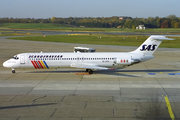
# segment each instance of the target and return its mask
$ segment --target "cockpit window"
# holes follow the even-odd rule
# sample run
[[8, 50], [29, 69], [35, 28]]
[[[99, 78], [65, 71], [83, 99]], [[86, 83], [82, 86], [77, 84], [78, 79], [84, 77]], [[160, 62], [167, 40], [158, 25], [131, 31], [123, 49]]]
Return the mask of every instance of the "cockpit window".
[[20, 58], [16, 56], [15, 56], [12, 58], [18, 60]]

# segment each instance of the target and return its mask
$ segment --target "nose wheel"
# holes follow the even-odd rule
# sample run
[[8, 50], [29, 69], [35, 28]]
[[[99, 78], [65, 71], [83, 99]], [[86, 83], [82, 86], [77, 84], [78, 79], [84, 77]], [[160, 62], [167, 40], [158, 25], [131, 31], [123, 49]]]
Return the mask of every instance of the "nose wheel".
[[12, 73], [15, 73], [15, 69], [12, 69]]

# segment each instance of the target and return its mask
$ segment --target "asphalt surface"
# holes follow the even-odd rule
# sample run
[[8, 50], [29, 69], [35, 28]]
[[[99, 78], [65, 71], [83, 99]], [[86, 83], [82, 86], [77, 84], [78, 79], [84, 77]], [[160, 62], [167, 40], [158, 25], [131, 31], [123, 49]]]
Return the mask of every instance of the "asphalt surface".
[[168, 110], [167, 103], [168, 103], [165, 99], [166, 94], [176, 120], [180, 118], [180, 64], [180, 49], [160, 48], [154, 54], [155, 58], [150, 60], [124, 69], [108, 71], [96, 71], [91, 75], [85, 73], [83, 69], [77, 69], [67, 68], [42, 70], [28, 69], [16, 69], [16, 73], [12, 74], [10, 69], [5, 68], [1, 65], [4, 61], [19, 53], [30, 52], [72, 52], [74, 46], [84, 46], [94, 48], [99, 52], [116, 52], [131, 51], [137, 48], [135, 47], [114, 46], [96, 45], [86, 45], [78, 44], [56, 43], [44, 42], [22, 41], [5, 39], [8, 37], [0, 37], [0, 114], [0, 119], [5, 120], [120, 120], [152, 120], [156, 119], [161, 120], [168, 120], [172, 119]]

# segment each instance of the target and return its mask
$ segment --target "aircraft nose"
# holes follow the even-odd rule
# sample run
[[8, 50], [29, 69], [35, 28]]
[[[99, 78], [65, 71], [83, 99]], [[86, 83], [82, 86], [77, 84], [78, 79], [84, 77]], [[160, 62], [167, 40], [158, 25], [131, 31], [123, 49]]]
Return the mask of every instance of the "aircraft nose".
[[5, 61], [3, 64], [4, 67], [10, 67], [10, 64], [9, 66], [8, 61]]

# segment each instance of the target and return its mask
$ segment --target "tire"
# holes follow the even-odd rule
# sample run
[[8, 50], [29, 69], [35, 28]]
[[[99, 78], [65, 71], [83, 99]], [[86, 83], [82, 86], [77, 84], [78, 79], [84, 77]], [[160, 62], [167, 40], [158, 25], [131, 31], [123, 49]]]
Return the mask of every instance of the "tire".
[[12, 70], [12, 73], [15, 73], [15, 70]]
[[93, 74], [93, 71], [91, 70], [87, 71], [90, 73], [88, 74]]

